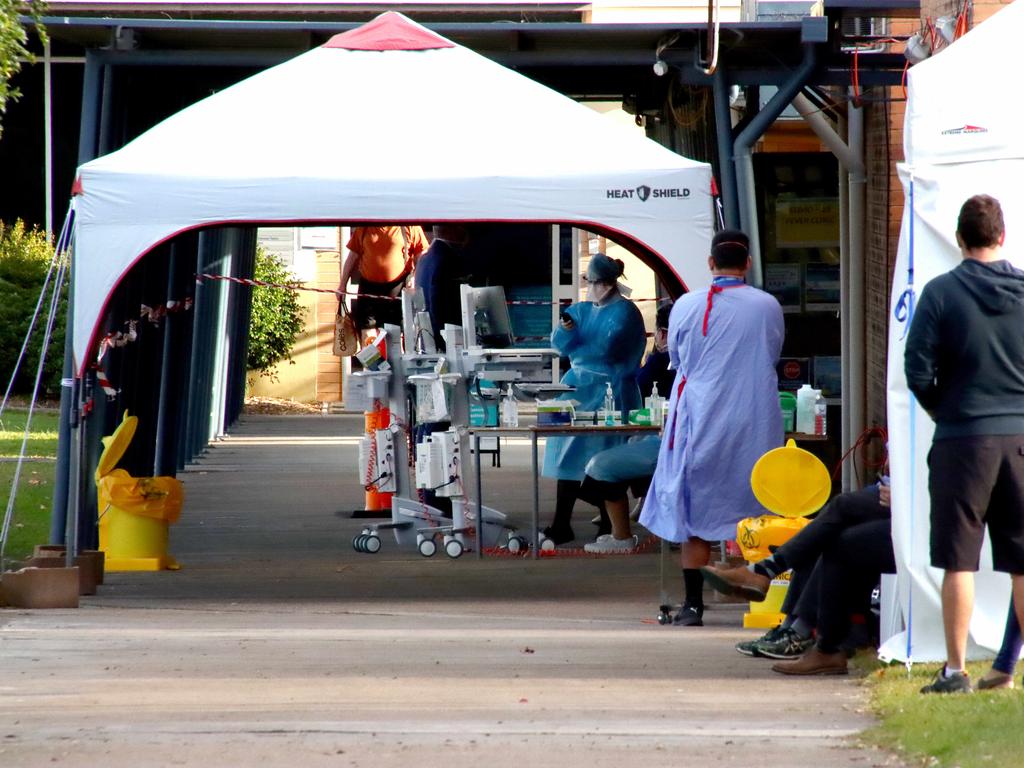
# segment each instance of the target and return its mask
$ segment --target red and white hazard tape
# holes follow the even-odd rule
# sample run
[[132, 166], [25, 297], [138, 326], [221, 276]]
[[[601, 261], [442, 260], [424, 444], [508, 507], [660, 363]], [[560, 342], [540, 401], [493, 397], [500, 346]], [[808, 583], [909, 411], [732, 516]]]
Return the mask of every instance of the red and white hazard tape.
[[[265, 287], [296, 291], [305, 291], [329, 294], [339, 296], [344, 295], [358, 297], [367, 295], [356, 292], [305, 286], [301, 285], [283, 284], [265, 281], [204, 273], [197, 273], [195, 277], [197, 284], [207, 280], [221, 280], [251, 287]], [[510, 300], [505, 303], [511, 306], [547, 306], [560, 305], [562, 301], [528, 300]], [[400, 300], [401, 297], [372, 295], [375, 300]], [[636, 298], [630, 300], [634, 302], [656, 302], [662, 300], [657, 298]]]
[[115, 399], [119, 391], [113, 386], [102, 369], [97, 366], [96, 371], [96, 379], [97, 383], [103, 391], [106, 396], [109, 400]]

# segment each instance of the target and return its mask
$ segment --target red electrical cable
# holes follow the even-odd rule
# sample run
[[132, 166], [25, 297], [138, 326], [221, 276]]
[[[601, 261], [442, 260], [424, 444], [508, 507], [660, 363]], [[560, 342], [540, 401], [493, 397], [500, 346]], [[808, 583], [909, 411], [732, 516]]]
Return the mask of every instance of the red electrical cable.
[[855, 48], [853, 54], [852, 79], [853, 103], [856, 108], [860, 108], [862, 106], [860, 97], [859, 74], [859, 48]]
[[880, 427], [871, 427], [863, 431], [854, 443], [843, 455], [834, 467], [832, 474], [832, 480], [837, 479], [843, 464], [854, 452], [858, 447], [865, 448], [875, 437], [883, 442], [883, 457], [881, 461], [875, 462], [868, 461], [865, 455], [864, 463], [865, 469], [878, 469], [884, 467], [888, 460], [887, 448], [888, 438], [887, 431]]

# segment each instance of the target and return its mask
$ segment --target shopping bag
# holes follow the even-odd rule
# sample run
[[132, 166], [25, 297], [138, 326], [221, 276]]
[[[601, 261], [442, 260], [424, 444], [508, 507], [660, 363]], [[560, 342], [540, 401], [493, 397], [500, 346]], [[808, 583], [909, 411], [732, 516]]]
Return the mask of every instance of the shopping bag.
[[336, 316], [333, 352], [335, 356], [343, 357], [356, 355], [359, 348], [357, 330], [353, 319], [342, 300], [339, 304], [338, 312]]

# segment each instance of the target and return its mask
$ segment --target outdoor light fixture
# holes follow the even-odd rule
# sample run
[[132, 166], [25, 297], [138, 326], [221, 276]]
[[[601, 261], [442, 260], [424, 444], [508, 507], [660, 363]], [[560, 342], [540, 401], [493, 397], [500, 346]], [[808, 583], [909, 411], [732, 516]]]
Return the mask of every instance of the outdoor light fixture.
[[904, 53], [905, 58], [912, 64], [916, 64], [928, 58], [931, 54], [930, 48], [923, 38], [920, 33], [914, 33], [906, 42]]
[[956, 34], [956, 20], [948, 16], [944, 16], [938, 18], [935, 22], [935, 28], [938, 34], [940, 35], [947, 45], [954, 41]]
[[669, 65], [662, 57], [663, 52], [672, 45], [679, 39], [679, 33], [677, 32], [662, 37], [657, 44], [655, 52], [655, 61], [653, 65], [653, 70], [656, 76], [661, 77], [665, 75], [669, 72]]

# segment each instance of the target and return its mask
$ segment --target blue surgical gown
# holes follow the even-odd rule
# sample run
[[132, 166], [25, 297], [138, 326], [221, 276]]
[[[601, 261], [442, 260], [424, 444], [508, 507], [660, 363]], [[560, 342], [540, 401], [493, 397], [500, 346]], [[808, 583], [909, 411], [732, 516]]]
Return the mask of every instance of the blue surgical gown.
[[[552, 334], [552, 345], [570, 360], [571, 368], [562, 379], [562, 383], [576, 387], [574, 392], [564, 394], [559, 398], [579, 401], [578, 410], [600, 410], [603, 405], [607, 384], [611, 383], [617, 409], [626, 411], [641, 407], [641, 397], [636, 377], [646, 343], [646, 335], [642, 315], [633, 303], [618, 296], [607, 304], [598, 306], [591, 302], [581, 302], [569, 307], [566, 311], [576, 324], [570, 331], [558, 326]], [[622, 436], [589, 436], [553, 437], [547, 439], [542, 474], [553, 479], [583, 481], [585, 465], [596, 453], [624, 442]]]
[[710, 311], [707, 292], [693, 291], [677, 300], [670, 315], [668, 349], [676, 374], [654, 477], [640, 517], [641, 524], [663, 539], [679, 543], [693, 537], [710, 541], [735, 538], [738, 521], [765, 512], [752, 493], [750, 481], [752, 466], [762, 454], [783, 444], [783, 433], [776, 368], [784, 336], [783, 312], [774, 297], [753, 287], [740, 285], [714, 295]]

